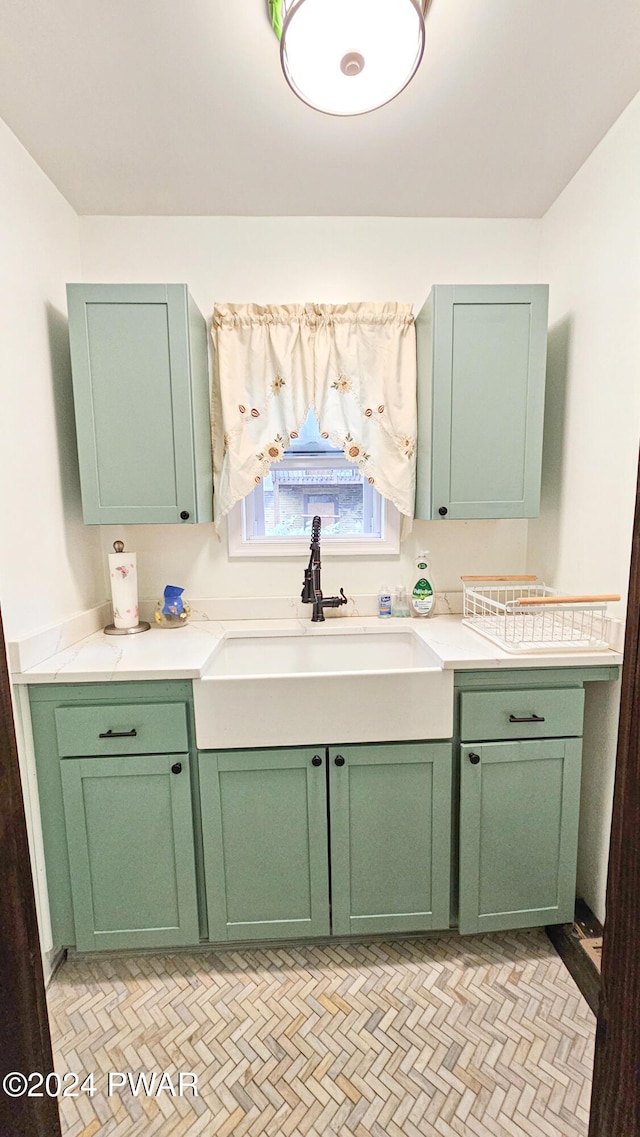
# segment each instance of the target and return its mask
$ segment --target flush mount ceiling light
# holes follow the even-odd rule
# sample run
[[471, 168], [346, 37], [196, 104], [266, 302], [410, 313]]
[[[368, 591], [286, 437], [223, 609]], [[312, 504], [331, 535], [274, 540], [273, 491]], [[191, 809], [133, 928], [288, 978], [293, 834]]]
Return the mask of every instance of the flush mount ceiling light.
[[387, 103], [404, 89], [416, 72], [423, 54], [425, 37], [424, 19], [430, 0], [268, 0], [273, 28], [280, 40], [281, 65], [288, 83], [299, 98], [313, 108], [332, 115], [346, 116], [363, 114]]

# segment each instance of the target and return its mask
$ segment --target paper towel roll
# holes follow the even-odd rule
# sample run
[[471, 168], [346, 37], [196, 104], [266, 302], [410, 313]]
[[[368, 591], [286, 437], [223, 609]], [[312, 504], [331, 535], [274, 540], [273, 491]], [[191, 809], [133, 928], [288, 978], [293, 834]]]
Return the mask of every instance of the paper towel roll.
[[120, 551], [108, 554], [113, 612], [113, 620], [116, 628], [126, 629], [137, 626], [139, 621], [136, 553]]

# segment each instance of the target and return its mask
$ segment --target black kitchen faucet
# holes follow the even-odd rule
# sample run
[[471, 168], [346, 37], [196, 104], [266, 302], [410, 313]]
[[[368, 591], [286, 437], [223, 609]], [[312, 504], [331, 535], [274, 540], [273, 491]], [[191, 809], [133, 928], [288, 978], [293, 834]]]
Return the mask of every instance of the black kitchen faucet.
[[312, 622], [325, 621], [324, 608], [336, 608], [347, 603], [347, 599], [342, 588], [340, 588], [340, 595], [326, 598], [323, 597], [321, 587], [321, 572], [320, 541], [321, 519], [317, 514], [313, 519], [312, 526], [312, 536], [310, 546], [311, 553], [308, 566], [304, 572], [304, 581], [301, 596], [302, 602], [313, 604]]

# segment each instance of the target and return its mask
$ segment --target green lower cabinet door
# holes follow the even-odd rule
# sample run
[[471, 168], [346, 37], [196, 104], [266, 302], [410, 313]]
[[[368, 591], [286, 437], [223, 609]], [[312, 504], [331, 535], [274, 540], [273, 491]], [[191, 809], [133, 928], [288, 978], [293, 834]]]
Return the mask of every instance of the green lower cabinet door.
[[277, 939], [327, 935], [330, 931], [326, 797], [326, 760], [324, 749], [254, 750], [199, 753], [199, 764], [204, 854], [209, 933], [211, 941]]
[[548, 740], [470, 744], [461, 747], [460, 869], [459, 932], [467, 933], [536, 926], [572, 921], [574, 915], [581, 763], [581, 739], [554, 739]]
[[451, 743], [421, 743], [375, 744], [330, 749], [330, 784], [332, 892], [332, 929], [337, 935], [415, 931], [449, 928], [450, 918], [451, 768], [452, 750]]
[[61, 762], [64, 810], [67, 833], [77, 950], [83, 950], [190, 945], [199, 941], [189, 763], [189, 754], [156, 755], [66, 759]]

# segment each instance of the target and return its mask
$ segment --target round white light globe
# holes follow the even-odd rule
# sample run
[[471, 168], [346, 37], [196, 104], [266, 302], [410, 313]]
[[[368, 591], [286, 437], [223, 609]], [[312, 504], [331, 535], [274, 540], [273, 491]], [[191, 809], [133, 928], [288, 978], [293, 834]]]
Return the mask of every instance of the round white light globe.
[[286, 79], [298, 97], [313, 108], [334, 115], [358, 115], [374, 109], [393, 99], [409, 82], [419, 66], [424, 49], [425, 33], [422, 6], [417, 0], [286, 0], [283, 4], [283, 32], [281, 40], [281, 62]]

